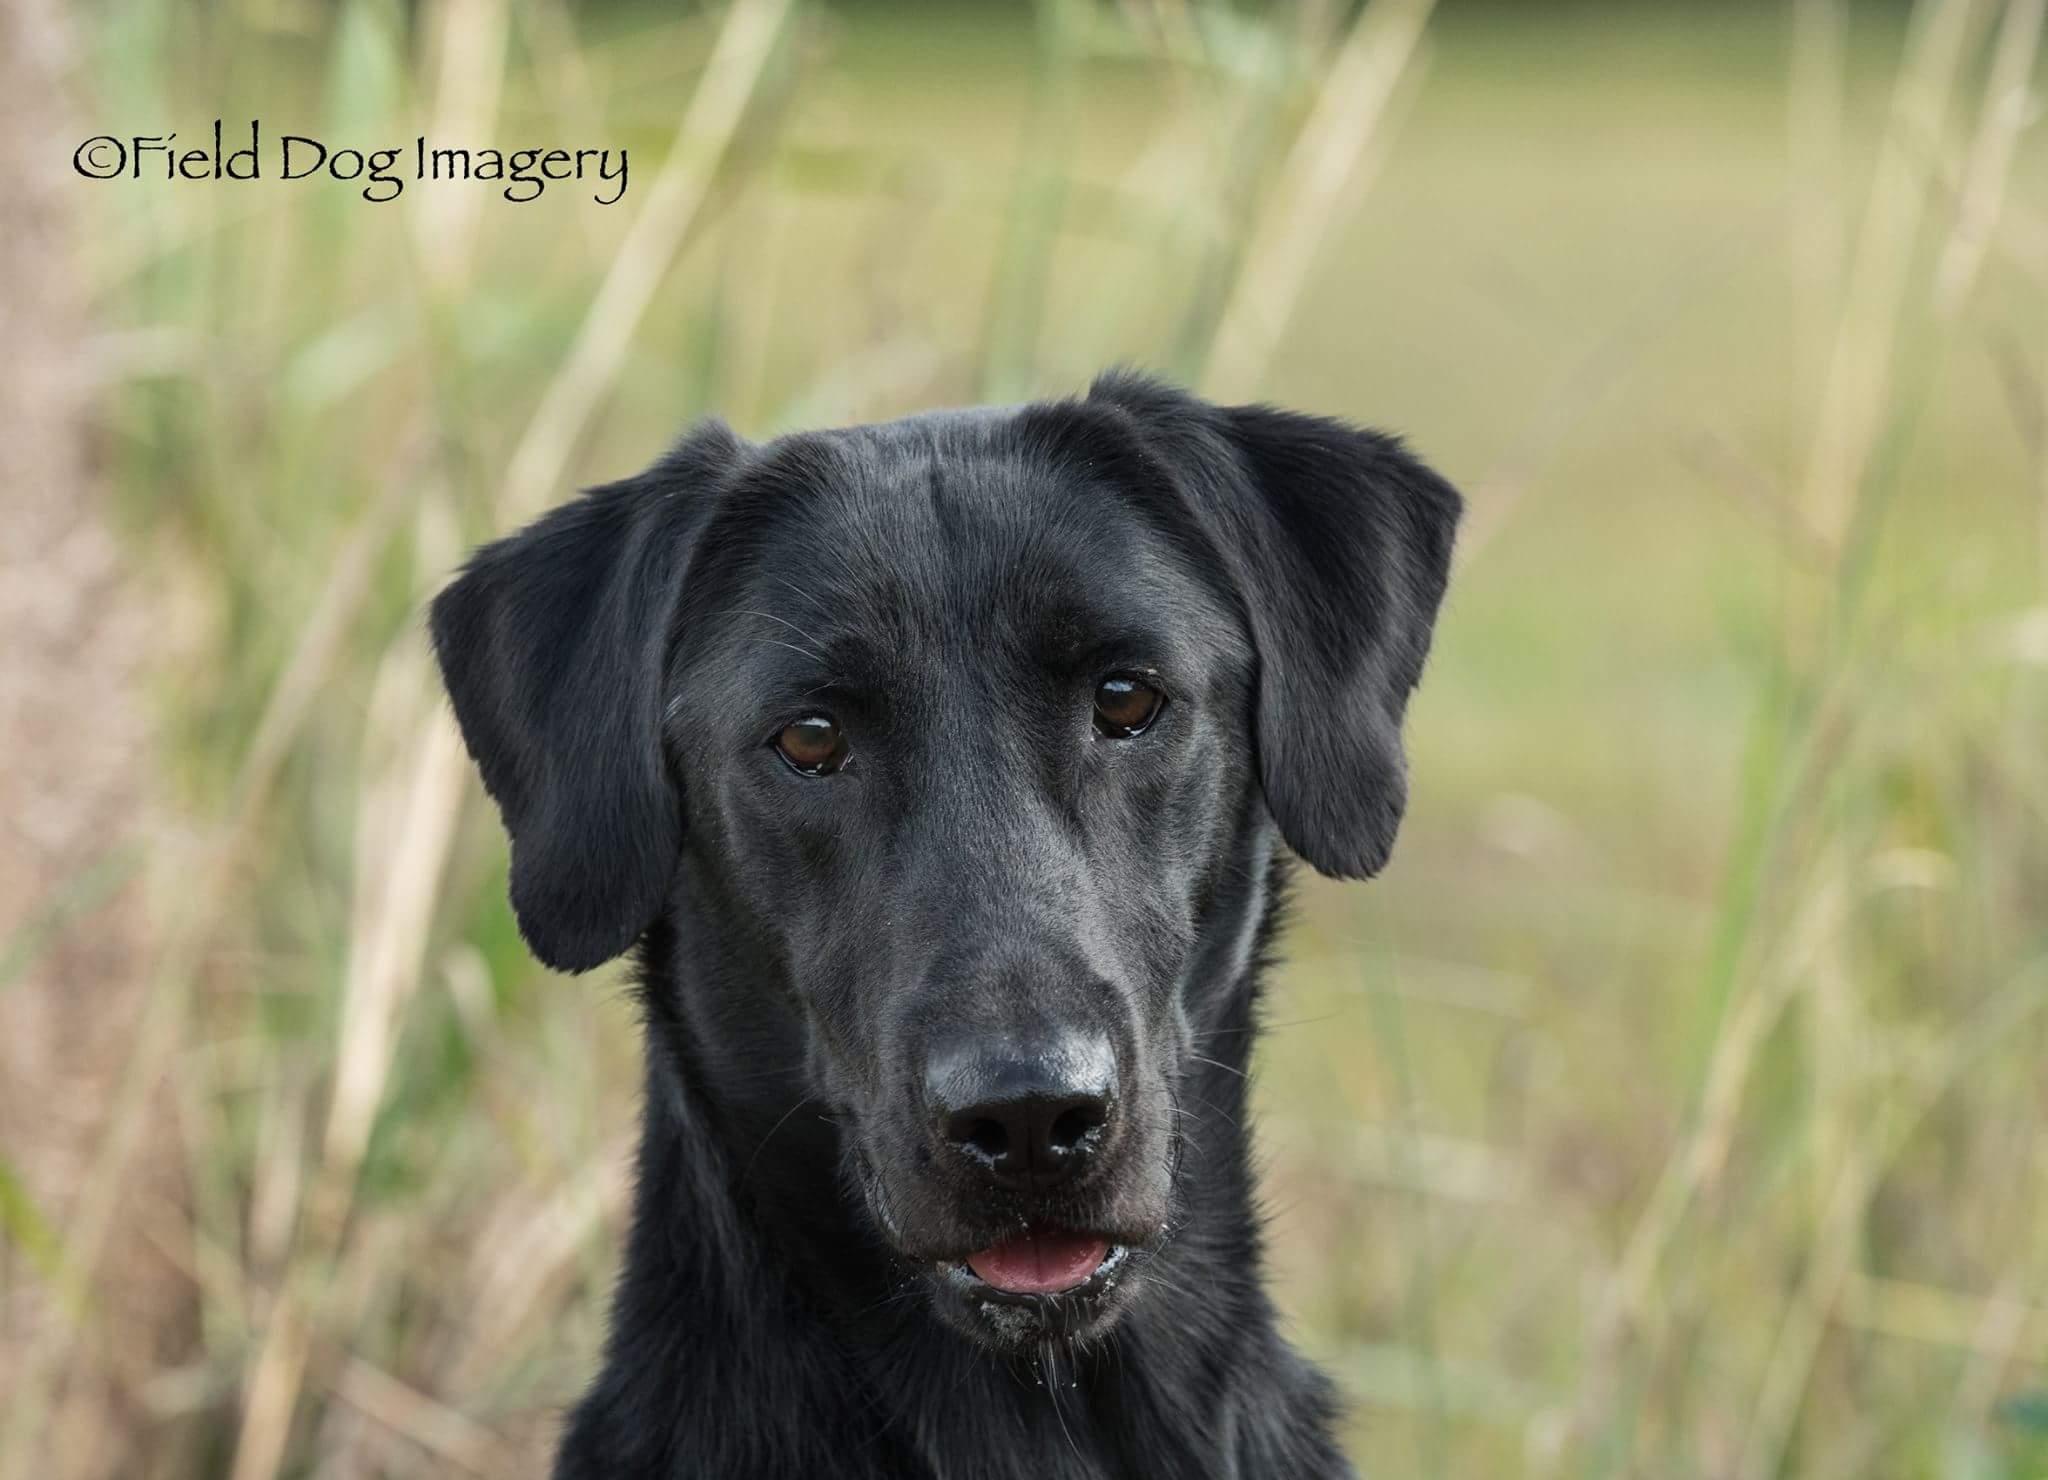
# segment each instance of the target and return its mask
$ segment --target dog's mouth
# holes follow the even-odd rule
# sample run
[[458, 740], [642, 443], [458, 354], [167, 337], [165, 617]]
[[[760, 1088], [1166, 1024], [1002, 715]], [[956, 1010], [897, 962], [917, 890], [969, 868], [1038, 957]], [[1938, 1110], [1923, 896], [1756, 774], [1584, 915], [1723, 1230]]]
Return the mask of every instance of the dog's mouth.
[[1040, 1218], [1022, 1223], [993, 1243], [963, 1252], [916, 1251], [915, 1241], [905, 1238], [881, 1180], [864, 1154], [856, 1160], [867, 1200], [888, 1242], [907, 1263], [923, 1271], [938, 1298], [938, 1309], [951, 1321], [977, 1339], [1005, 1352], [1030, 1351], [1043, 1341], [1079, 1342], [1091, 1339], [1116, 1321], [1142, 1282], [1136, 1277], [1158, 1240]]
[[976, 1340], [1012, 1356], [1043, 1350], [1047, 1342], [1067, 1346], [1087, 1344], [1109, 1328], [1128, 1304], [1138, 1282], [1124, 1278], [1140, 1255], [1136, 1247], [1091, 1233], [1040, 1224], [1007, 1241], [958, 1259], [936, 1261], [931, 1267], [941, 1312]]
[[1078, 1295], [1110, 1278], [1128, 1253], [1128, 1248], [1094, 1234], [1047, 1225], [1035, 1225], [1012, 1239], [969, 1254], [965, 1259], [937, 1261], [938, 1272], [968, 1293], [989, 1297], [1058, 1297]]

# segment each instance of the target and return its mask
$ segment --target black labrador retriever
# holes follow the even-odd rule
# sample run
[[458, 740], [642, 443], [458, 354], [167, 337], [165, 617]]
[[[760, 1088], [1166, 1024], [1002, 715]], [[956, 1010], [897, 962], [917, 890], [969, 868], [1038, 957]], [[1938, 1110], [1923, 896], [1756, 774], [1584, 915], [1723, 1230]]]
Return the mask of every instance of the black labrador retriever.
[[1392, 438], [1262, 406], [1217, 407], [1150, 379], [1116, 372], [1073, 401], [935, 414], [751, 445], [710, 421], [642, 475], [592, 491], [478, 554], [432, 607], [433, 639], [462, 730], [511, 837], [511, 894], [525, 939], [545, 963], [579, 972], [636, 948], [648, 1046], [637, 1201], [605, 1366], [567, 1426], [557, 1477], [1155, 1477], [1344, 1475], [1329, 1383], [1285, 1344], [1266, 1296], [1243, 1112], [1261, 975], [1292, 852], [1330, 876], [1370, 876], [1386, 862], [1405, 803], [1402, 713], [1424, 666], [1461, 500]]

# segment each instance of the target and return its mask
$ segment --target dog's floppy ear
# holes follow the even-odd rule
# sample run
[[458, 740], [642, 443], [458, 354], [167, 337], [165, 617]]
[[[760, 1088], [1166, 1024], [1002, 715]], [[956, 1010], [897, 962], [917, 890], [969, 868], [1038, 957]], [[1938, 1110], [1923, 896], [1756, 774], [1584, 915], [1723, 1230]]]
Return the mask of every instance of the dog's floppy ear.
[[1264, 406], [1217, 407], [1145, 377], [1118, 371], [1096, 381], [1089, 397], [1127, 412], [1227, 569], [1246, 609], [1259, 665], [1255, 734], [1260, 777], [1269, 810], [1294, 852], [1324, 874], [1363, 878], [1380, 870], [1390, 853], [1407, 798], [1401, 727], [1408, 698], [1420, 676], [1446, 580], [1461, 500], [1455, 490], [1389, 436]]
[[661, 910], [681, 851], [683, 812], [660, 740], [663, 672], [684, 563], [710, 489], [743, 446], [721, 423], [700, 426], [668, 456], [637, 478], [594, 489], [543, 516], [518, 534], [483, 547], [431, 606], [432, 643], [464, 738], [511, 839], [511, 896], [522, 934], [540, 960], [565, 971], [587, 970], [625, 951]]

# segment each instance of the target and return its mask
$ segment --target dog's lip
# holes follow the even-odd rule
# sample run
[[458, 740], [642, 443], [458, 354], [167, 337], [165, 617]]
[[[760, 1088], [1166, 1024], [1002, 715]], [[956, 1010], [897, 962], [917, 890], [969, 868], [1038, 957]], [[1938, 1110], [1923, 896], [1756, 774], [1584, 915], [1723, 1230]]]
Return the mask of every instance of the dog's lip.
[[988, 1249], [961, 1258], [935, 1260], [934, 1269], [941, 1280], [964, 1296], [979, 1303], [993, 1302], [1045, 1306], [1099, 1295], [1115, 1285], [1133, 1250], [1131, 1245], [1061, 1229], [1060, 1234], [1095, 1255], [1091, 1266], [1076, 1258], [1071, 1266], [1058, 1271], [1056, 1276], [1035, 1280], [987, 1279], [976, 1268], [977, 1263], [1001, 1276], [1006, 1272], [1000, 1263], [987, 1260]]

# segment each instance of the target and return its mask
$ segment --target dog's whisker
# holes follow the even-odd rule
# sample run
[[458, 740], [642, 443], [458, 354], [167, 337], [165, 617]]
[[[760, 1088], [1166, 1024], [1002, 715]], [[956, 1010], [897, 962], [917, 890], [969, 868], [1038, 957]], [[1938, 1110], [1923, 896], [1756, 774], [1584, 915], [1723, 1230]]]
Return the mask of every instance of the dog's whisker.
[[777, 646], [796, 653], [824, 666], [829, 666], [829, 661], [824, 656], [799, 645], [782, 639], [759, 636], [742, 636], [738, 640], [757, 644]]
[[1342, 1014], [1334, 1011], [1313, 1016], [1267, 1023], [1263, 1022], [1247, 1026], [1210, 1028], [1193, 1036], [1198, 1043], [1214, 1037], [1231, 1036], [1257, 1036], [1263, 1033], [1326, 1023], [1340, 1018]]
[[1075, 1456], [1085, 1467], [1086, 1461], [1067, 1423], [1061, 1400], [1060, 1381], [1055, 1348], [1050, 1341], [1041, 1344], [1043, 1380], [1053, 1412], [1068, 1446]]
[[1191, 1095], [1192, 1099], [1212, 1114], [1220, 1117], [1234, 1127], [1242, 1128], [1238, 1118], [1203, 1096], [1197, 1095]]
[[822, 646], [819, 640], [795, 624], [775, 614], [752, 609], [726, 609], [722, 615], [750, 616], [777, 623], [792, 632], [809, 645], [821, 662], [828, 661], [821, 652], [815, 651]]
[[1238, 1078], [1249, 1080], [1250, 1076], [1245, 1070], [1239, 1069], [1231, 1065], [1200, 1054], [1190, 1054], [1191, 1058], [1237, 1076]]
[[828, 615], [815, 591], [808, 589], [780, 573], [770, 573], [772, 578], [797, 596], [808, 614], [820, 616]]
[[740, 1185], [744, 1186], [749, 1182], [762, 1154], [774, 1137], [804, 1106], [815, 1102], [816, 1096], [807, 1095], [790, 1106], [777, 1120], [763, 1137], [750, 1158], [740, 1180]]

